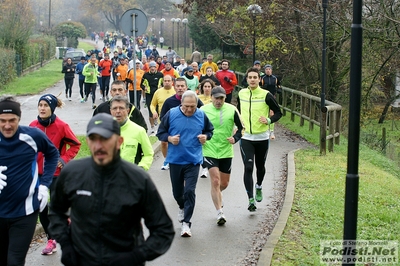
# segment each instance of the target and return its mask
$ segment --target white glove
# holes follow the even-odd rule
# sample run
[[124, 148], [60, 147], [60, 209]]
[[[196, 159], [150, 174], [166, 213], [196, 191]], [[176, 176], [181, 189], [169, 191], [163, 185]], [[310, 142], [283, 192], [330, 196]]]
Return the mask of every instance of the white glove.
[[115, 75], [119, 76], [122, 74], [118, 73]]
[[49, 196], [49, 191], [48, 187], [44, 186], [45, 185], [41, 185], [39, 186], [38, 195], [38, 199], [40, 203], [40, 212], [42, 212], [46, 206], [48, 202]]
[[1, 194], [1, 190], [6, 186], [7, 186], [7, 184], [5, 180], [7, 180], [7, 176], [3, 174], [2, 173], [2, 172], [7, 170], [7, 166], [0, 166], [0, 192]]

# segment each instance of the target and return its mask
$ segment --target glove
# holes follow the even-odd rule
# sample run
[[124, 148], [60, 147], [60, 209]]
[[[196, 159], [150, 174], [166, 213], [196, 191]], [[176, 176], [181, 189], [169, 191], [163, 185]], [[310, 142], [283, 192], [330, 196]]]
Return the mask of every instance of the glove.
[[110, 265], [127, 266], [136, 265], [140, 263], [135, 255], [134, 251], [130, 252], [117, 253], [114, 257], [110, 262]]
[[6, 186], [7, 186], [7, 184], [5, 180], [7, 180], [7, 176], [2, 173], [2, 172], [7, 170], [7, 166], [0, 166], [0, 192], [1, 194], [1, 190]]
[[62, 247], [62, 251], [61, 262], [66, 266], [72, 266], [79, 265], [75, 250], [73, 248], [71, 244], [64, 244]]
[[118, 73], [115, 75], [119, 76], [122, 74]]
[[41, 185], [39, 186], [38, 195], [38, 199], [40, 203], [40, 212], [42, 212], [46, 206], [48, 202], [49, 196], [49, 191], [48, 187], [44, 186], [45, 185]]
[[229, 78], [228, 77], [224, 77], [224, 80], [228, 82], [231, 82]]

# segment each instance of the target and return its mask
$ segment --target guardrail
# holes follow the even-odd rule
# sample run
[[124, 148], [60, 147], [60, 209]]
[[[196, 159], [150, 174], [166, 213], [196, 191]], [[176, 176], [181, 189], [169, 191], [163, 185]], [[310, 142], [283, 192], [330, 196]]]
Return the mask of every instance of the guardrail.
[[[294, 122], [296, 116], [300, 118], [299, 123], [300, 126], [305, 126], [305, 121], [309, 121], [309, 130], [312, 131], [315, 125], [320, 127], [320, 153], [325, 156], [326, 153], [326, 143], [328, 143], [328, 151], [333, 152], [335, 144], [340, 145], [340, 137], [342, 113], [342, 106], [330, 101], [325, 101], [325, 107], [321, 109], [320, 107], [321, 103], [321, 98], [313, 95], [310, 95], [304, 92], [292, 89], [286, 87], [282, 87], [282, 93], [277, 95], [277, 100], [281, 107], [283, 115], [286, 116], [288, 111], [290, 114], [290, 119]], [[239, 85], [246, 74], [239, 72], [235, 72], [237, 76]], [[237, 86], [240, 90], [242, 86]]]

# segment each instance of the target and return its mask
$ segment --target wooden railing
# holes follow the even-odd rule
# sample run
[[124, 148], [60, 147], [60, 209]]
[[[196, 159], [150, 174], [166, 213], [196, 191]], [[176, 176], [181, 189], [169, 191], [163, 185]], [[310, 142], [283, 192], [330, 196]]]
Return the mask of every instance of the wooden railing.
[[[321, 109], [320, 107], [321, 103], [321, 98], [296, 90], [285, 87], [282, 87], [282, 93], [277, 95], [277, 100], [281, 107], [284, 116], [286, 116], [288, 111], [290, 114], [290, 120], [295, 121], [295, 116], [299, 117], [299, 125], [304, 127], [305, 121], [308, 121], [310, 131], [314, 130], [315, 125], [320, 127], [320, 153], [324, 155], [326, 154], [326, 144], [328, 141], [328, 151], [333, 152], [334, 148], [334, 144], [339, 145], [340, 143], [341, 120], [342, 116], [342, 106], [330, 101], [325, 101], [325, 107]], [[244, 77], [244, 73], [236, 72], [239, 84], [238, 89], [242, 88], [240, 85]]]

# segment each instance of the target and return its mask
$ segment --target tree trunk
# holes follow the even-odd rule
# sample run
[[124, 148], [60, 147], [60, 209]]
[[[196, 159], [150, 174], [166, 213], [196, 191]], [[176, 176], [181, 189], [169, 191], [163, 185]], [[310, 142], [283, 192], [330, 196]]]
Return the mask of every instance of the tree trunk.
[[386, 117], [388, 110], [390, 106], [393, 101], [391, 98], [385, 105], [384, 109], [383, 110], [379, 119], [378, 123], [381, 124], [383, 123]]

